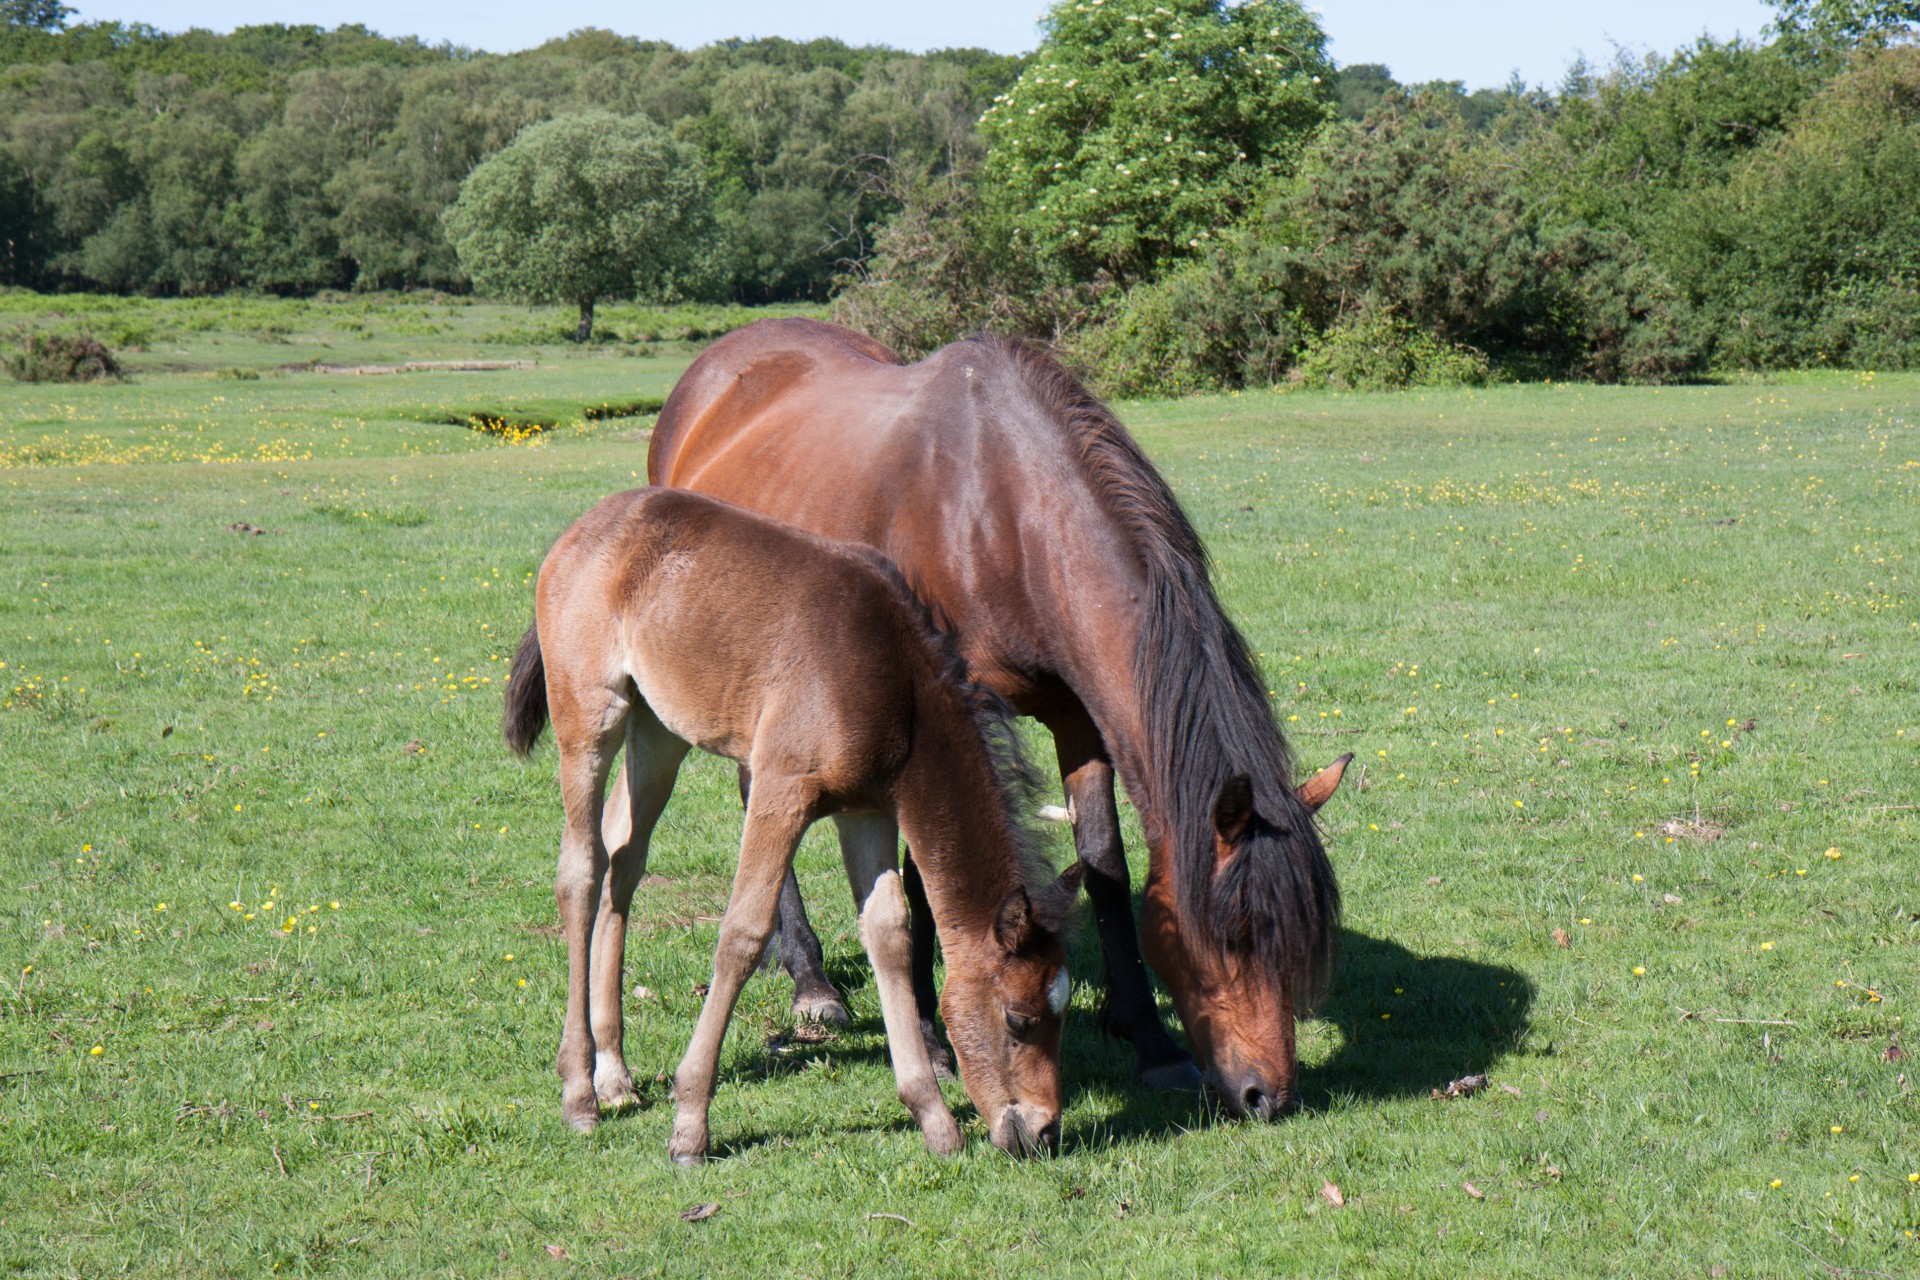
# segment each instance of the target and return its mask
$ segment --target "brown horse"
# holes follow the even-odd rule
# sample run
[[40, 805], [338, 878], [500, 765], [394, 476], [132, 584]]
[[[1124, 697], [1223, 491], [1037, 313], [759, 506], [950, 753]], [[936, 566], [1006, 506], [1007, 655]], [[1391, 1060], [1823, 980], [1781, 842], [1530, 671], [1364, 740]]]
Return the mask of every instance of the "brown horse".
[[[674, 1085], [673, 1159], [687, 1164], [704, 1158], [719, 1049], [739, 992], [767, 947], [782, 883], [804, 830], [822, 815], [835, 817], [864, 942], [873, 962], [900, 1095], [936, 1152], [957, 1151], [961, 1136], [939, 1092], [913, 1007], [906, 903], [898, 873], [898, 833], [908, 836], [950, 962], [943, 1006], [966, 1088], [998, 1147], [1019, 1153], [1058, 1146], [1060, 1101], [1058, 1041], [1069, 986], [1057, 931], [1078, 890], [1080, 867], [1046, 880], [1016, 806], [1023, 774], [1005, 707], [961, 682], [962, 666], [892, 567], [868, 548], [839, 545], [698, 493], [641, 489], [606, 499], [565, 531], [538, 575], [536, 617], [513, 662], [504, 729], [510, 746], [525, 756], [551, 716], [566, 814], [555, 889], [570, 956], [566, 1019], [557, 1061], [566, 1120], [585, 1132], [597, 1124], [599, 1103], [620, 1104], [636, 1096], [622, 1052], [621, 966], [629, 905], [682, 760], [692, 744], [750, 767], [753, 784], [733, 891], [721, 923], [710, 989]], [[624, 810], [640, 819], [616, 843], [604, 839], [602, 809], [614, 757], [625, 746]]]
[[[1292, 762], [1252, 654], [1216, 598], [1203, 545], [1166, 484], [1116, 418], [1057, 363], [1021, 345], [986, 337], [956, 343], [913, 365], [860, 333], [810, 320], [754, 323], [714, 343], [677, 383], [652, 433], [648, 474], [655, 483], [709, 492], [833, 538], [862, 542], [885, 553], [953, 630], [972, 675], [1051, 730], [1103, 948], [1107, 1029], [1132, 1038], [1144, 1080], [1168, 1086], [1197, 1082], [1192, 1064], [1159, 1023], [1141, 951], [1168, 987], [1210, 1083], [1230, 1112], [1270, 1118], [1298, 1106], [1294, 1021], [1324, 990], [1334, 962], [1340, 896], [1308, 803], [1291, 786]], [[1144, 820], [1151, 862], [1137, 939], [1113, 789], [1116, 768]], [[1322, 800], [1339, 778], [1338, 764], [1313, 781]]]

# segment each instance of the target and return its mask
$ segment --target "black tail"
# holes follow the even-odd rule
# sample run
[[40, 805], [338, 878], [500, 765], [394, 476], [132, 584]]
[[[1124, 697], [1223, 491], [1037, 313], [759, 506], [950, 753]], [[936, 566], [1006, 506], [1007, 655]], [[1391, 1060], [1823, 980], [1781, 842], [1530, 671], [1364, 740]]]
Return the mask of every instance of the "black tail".
[[506, 689], [503, 731], [506, 741], [515, 753], [523, 757], [528, 755], [548, 722], [548, 704], [543, 658], [536, 625], [529, 626], [516, 651]]

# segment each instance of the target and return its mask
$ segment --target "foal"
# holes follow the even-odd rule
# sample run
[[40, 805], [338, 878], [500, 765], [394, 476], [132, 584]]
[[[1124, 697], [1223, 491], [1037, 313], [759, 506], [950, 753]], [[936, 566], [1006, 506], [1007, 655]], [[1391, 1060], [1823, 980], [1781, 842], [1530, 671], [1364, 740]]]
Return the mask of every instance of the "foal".
[[[869, 549], [833, 542], [694, 492], [648, 488], [603, 500], [559, 537], [539, 572], [535, 624], [520, 644], [506, 693], [505, 737], [524, 756], [551, 715], [566, 815], [555, 888], [569, 951], [568, 999], [558, 1061], [565, 1119], [582, 1132], [596, 1126], [599, 1106], [635, 1097], [621, 1049], [621, 970], [628, 908], [682, 759], [693, 744], [744, 765], [752, 778], [739, 864], [719, 933], [712, 983], [673, 1089], [677, 1112], [669, 1152], [681, 1164], [703, 1159], [720, 1046], [740, 989], [759, 962], [775, 923], [778, 893], [805, 828], [832, 815], [859, 915], [859, 935], [872, 960], [900, 1096], [936, 1153], [957, 1152], [962, 1138], [938, 1090], [922, 1037], [911, 985], [908, 916], [896, 855], [901, 830], [912, 846], [950, 965], [942, 1004], [966, 1089], [999, 1147], [1017, 1154], [1058, 1146], [1059, 1034], [1069, 988], [1058, 930], [1078, 890], [1081, 866], [1047, 877], [1016, 812], [1012, 782], [1020, 766], [1006, 714], [959, 678], [960, 664], [889, 562]], [[610, 851], [603, 845], [602, 812], [612, 760], [624, 744], [633, 826], [627, 845]]]

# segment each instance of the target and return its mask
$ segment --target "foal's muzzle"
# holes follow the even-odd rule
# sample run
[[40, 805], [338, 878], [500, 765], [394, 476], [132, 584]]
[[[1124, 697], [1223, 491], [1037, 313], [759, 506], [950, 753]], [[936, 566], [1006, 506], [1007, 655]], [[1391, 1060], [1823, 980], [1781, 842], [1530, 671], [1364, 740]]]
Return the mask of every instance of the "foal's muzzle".
[[992, 1140], [997, 1147], [1016, 1157], [1049, 1156], [1057, 1154], [1060, 1142], [1060, 1127], [1058, 1116], [1029, 1105], [1014, 1103], [1007, 1105], [991, 1128]]

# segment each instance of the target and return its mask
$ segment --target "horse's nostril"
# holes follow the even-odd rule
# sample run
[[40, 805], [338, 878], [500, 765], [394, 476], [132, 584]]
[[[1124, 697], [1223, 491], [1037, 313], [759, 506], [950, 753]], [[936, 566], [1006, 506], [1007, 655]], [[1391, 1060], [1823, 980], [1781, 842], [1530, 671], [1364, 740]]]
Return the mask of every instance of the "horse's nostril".
[[1243, 1091], [1242, 1099], [1245, 1112], [1264, 1120], [1273, 1120], [1280, 1109], [1273, 1098], [1256, 1085], [1249, 1085]]
[[1055, 1121], [1046, 1125], [1039, 1131], [1038, 1140], [1041, 1147], [1049, 1156], [1057, 1154], [1059, 1149], [1061, 1133], [1059, 1123]]

